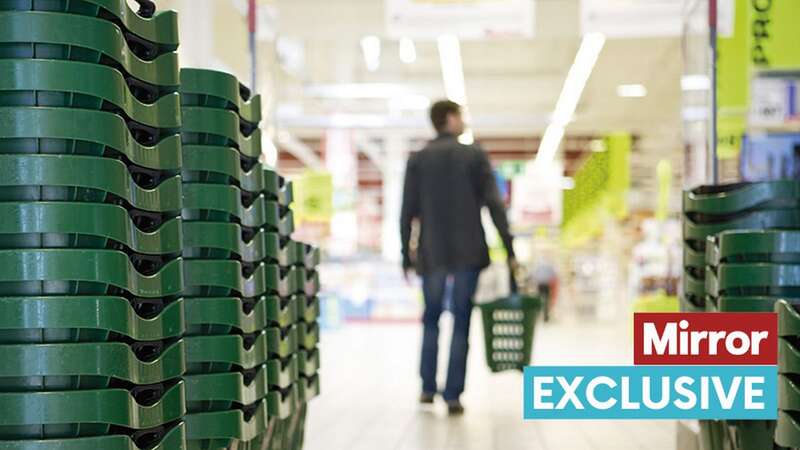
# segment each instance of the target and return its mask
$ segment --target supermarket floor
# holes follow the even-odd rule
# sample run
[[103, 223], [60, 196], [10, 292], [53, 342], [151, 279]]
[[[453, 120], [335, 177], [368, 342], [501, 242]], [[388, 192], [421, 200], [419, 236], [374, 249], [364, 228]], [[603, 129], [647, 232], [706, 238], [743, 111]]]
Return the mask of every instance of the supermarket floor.
[[[560, 450], [608, 449], [621, 450], [674, 450], [676, 425], [668, 421], [550, 421], [522, 422], [521, 375], [517, 373], [491, 374], [485, 366], [479, 316], [473, 318], [467, 390], [462, 398], [467, 413], [461, 418], [448, 418], [443, 403], [426, 410], [415, 403], [420, 390], [417, 372], [420, 329], [417, 324], [375, 324], [347, 325], [322, 335], [322, 395], [311, 403], [306, 442], [306, 450]], [[534, 358], [536, 364], [631, 364], [631, 327], [624, 322], [598, 324], [573, 321], [548, 324], [537, 330]], [[442, 336], [449, 336], [450, 324], [447, 316], [443, 321]], [[440, 373], [447, 367], [444, 360], [440, 365]]]

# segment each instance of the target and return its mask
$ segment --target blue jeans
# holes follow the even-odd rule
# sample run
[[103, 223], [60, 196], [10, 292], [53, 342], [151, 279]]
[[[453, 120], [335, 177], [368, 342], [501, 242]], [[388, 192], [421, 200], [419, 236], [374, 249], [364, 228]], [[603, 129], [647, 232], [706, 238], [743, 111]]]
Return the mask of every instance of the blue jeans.
[[477, 285], [479, 270], [462, 270], [453, 272], [439, 271], [422, 275], [425, 308], [423, 318], [424, 331], [423, 336], [420, 372], [423, 383], [423, 393], [437, 393], [436, 379], [438, 355], [439, 321], [443, 308], [448, 278], [452, 274], [450, 309], [453, 315], [454, 322], [446, 384], [443, 396], [445, 400], [458, 400], [464, 389], [469, 338], [470, 321], [473, 303], [473, 298]]

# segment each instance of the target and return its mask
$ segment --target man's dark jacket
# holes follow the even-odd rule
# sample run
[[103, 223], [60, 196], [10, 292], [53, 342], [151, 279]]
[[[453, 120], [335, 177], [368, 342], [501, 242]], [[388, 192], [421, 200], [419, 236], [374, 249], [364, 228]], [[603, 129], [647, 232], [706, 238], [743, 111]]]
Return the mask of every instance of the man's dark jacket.
[[[481, 208], [487, 206], [509, 255], [513, 257], [512, 240], [504, 206], [499, 194], [496, 179], [486, 153], [478, 145], [462, 145], [453, 135], [442, 134], [420, 151], [410, 156], [407, 164], [400, 224], [404, 268], [416, 267], [417, 271], [423, 274], [441, 270], [453, 270], [485, 268], [490, 262], [481, 219]], [[415, 218], [420, 221], [420, 232], [416, 260], [412, 260], [409, 245], [412, 223]]]

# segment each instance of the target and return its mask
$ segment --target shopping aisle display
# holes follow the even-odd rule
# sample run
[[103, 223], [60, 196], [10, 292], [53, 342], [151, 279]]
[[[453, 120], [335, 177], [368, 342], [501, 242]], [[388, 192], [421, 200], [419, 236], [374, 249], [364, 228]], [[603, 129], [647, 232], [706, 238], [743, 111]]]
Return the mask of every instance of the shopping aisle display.
[[304, 295], [307, 283], [304, 265], [305, 246], [292, 240], [291, 186], [273, 171], [260, 165], [260, 97], [254, 96], [230, 74], [202, 69], [182, 69], [181, 75], [184, 211], [184, 257], [186, 261], [187, 373], [187, 432], [189, 448], [206, 449], [227, 448], [233, 445], [246, 449], [276, 448], [294, 449], [302, 432], [301, 420], [293, 419], [304, 400], [317, 385], [307, 382], [299, 375], [301, 343], [316, 341], [318, 335], [298, 324], [298, 305], [307, 305]]
[[0, 2], [0, 72], [10, 75], [0, 77], [0, 215], [0, 328], [0, 449], [184, 449], [184, 351], [183, 332], [180, 153], [176, 14], [155, 12], [149, 2], [137, 14], [122, 0], [42, 1], [21, 0]]

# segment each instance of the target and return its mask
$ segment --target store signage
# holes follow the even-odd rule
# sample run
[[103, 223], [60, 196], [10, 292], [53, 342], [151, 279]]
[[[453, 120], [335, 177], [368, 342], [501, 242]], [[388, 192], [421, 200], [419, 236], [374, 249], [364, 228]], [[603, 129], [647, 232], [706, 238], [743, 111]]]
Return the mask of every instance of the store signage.
[[769, 39], [770, 13], [772, 6], [772, 0], [752, 0], [753, 16], [751, 32], [752, 34], [752, 45], [751, 56], [753, 64], [760, 66], [769, 66], [769, 60], [764, 49], [764, 42]]
[[511, 189], [511, 201], [509, 213], [512, 221], [515, 225], [522, 227], [549, 226], [558, 226], [562, 220], [563, 192], [564, 181], [563, 174], [563, 164], [559, 162], [554, 162], [547, 166], [528, 163], [523, 171], [512, 178]]
[[602, 33], [610, 38], [628, 38], [662, 36], [681, 36], [683, 24], [682, 20], [683, 0], [658, 0], [643, 2], [636, 0], [580, 0], [580, 10], [581, 30], [583, 34], [594, 32]]
[[530, 38], [534, 37], [534, 22], [535, 6], [533, 0], [384, 0], [387, 29], [389, 36], [396, 39], [405, 37], [415, 39], [436, 39], [443, 35], [450, 35], [463, 39], [483, 39], [501, 37], [515, 37]]
[[796, 19], [800, 13], [800, 2], [794, 1], [760, 0], [750, 0], [750, 56], [752, 64], [758, 69], [795, 69], [800, 68], [800, 49], [796, 44], [800, 36], [800, 30], [797, 26]]
[[[581, 33], [597, 32], [605, 34], [609, 38], [672, 37], [679, 37], [700, 32], [707, 33], [708, 25], [708, 13], [702, 2], [687, 2], [683, 0], [581, 0], [580, 7]], [[732, 36], [735, 17], [734, 0], [717, 0], [718, 28], [719, 37], [728, 37]]]
[[777, 314], [771, 313], [636, 313], [634, 319], [634, 366], [574, 366], [526, 367], [524, 373], [524, 419], [690, 419], [775, 420], [777, 415]]
[[779, 127], [798, 118], [797, 103], [797, 81], [792, 78], [764, 77], [757, 77], [752, 80], [751, 87], [751, 104], [749, 110], [749, 125], [759, 127]]

